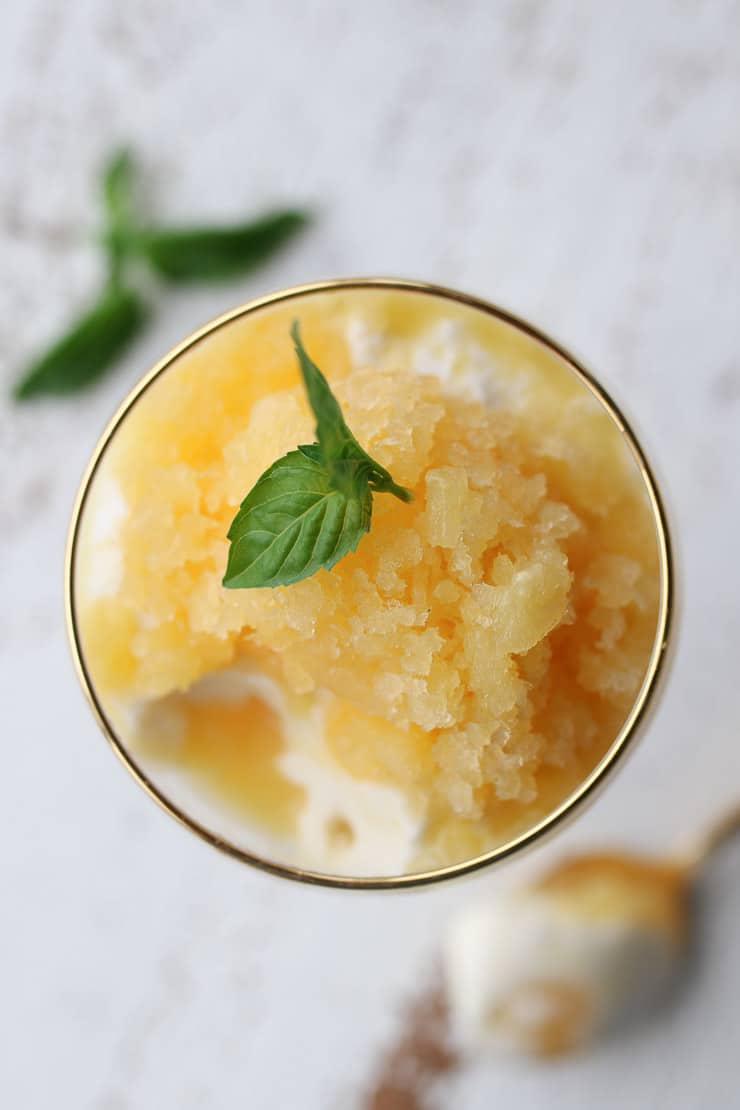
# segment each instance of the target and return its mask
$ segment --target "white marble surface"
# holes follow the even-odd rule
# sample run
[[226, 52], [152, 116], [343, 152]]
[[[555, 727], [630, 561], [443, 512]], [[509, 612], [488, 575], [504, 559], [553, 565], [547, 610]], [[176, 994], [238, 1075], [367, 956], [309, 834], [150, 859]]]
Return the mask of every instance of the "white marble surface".
[[[310, 2], [10, 0], [3, 7], [0, 59], [1, 362], [4, 394], [19, 366], [94, 286], [97, 263], [83, 236], [90, 224], [92, 170], [116, 138], [131, 138], [147, 168], [152, 209], [219, 217], [280, 198], [315, 202], [320, 221], [298, 246], [251, 281], [169, 296], [160, 306], [156, 324], [110, 381], [81, 400], [0, 410], [0, 535], [3, 865], [0, 1084], [3, 1105], [18, 1110], [146, 1110], [150, 1107], [339, 1110], [360, 1105], [358, 1092], [395, 1025], [397, 1001], [419, 977], [446, 916], [462, 901], [515, 878], [574, 844], [625, 842], [659, 848], [676, 843], [740, 791], [740, 592], [738, 588], [740, 468], [740, 3], [714, 0], [591, 3], [575, 0]], [[407, 896], [337, 894], [298, 887], [246, 871], [180, 830], [135, 787], [99, 737], [72, 674], [62, 627], [61, 568], [64, 533], [78, 476], [104, 420], [143, 370], [197, 323], [263, 290], [315, 277], [369, 272], [419, 276], [470, 289], [526, 314], [580, 352], [632, 413], [665, 480], [682, 557], [684, 614], [677, 660], [660, 713], [638, 751], [596, 806], [555, 843], [502, 873]], [[740, 857], [727, 857], [709, 885], [703, 960], [695, 984], [665, 1018], [587, 1056], [547, 1068], [473, 1067], [449, 1086], [439, 1105], [472, 1110], [497, 1105], [546, 1110], [670, 1106], [675, 1110], [737, 1105]]]

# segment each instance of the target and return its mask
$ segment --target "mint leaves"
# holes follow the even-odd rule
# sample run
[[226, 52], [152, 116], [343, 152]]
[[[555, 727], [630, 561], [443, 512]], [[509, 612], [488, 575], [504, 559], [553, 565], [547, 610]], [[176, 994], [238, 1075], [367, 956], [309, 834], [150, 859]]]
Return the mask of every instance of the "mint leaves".
[[70, 393], [84, 388], [103, 376], [133, 339], [143, 330], [149, 315], [131, 280], [143, 262], [156, 276], [169, 282], [209, 281], [233, 278], [254, 270], [309, 223], [308, 213], [299, 209], [276, 209], [249, 221], [230, 226], [175, 228], [144, 225], [135, 214], [135, 165], [132, 153], [124, 148], [114, 153], [103, 169], [101, 184], [105, 223], [101, 238], [107, 261], [107, 278], [98, 299], [51, 347], [31, 364], [12, 391], [16, 399], [23, 400], [44, 393]]
[[242, 503], [228, 533], [230, 546], [223, 586], [234, 589], [287, 585], [308, 577], [322, 567], [329, 569], [355, 548], [371, 524], [373, 492], [389, 492], [406, 503], [414, 497], [410, 491], [394, 482], [389, 472], [364, 451], [351, 432], [324, 375], [307, 354], [301, 339], [297, 321], [290, 330], [310, 404], [316, 419], [316, 443], [300, 446], [281, 458], [265, 471]]

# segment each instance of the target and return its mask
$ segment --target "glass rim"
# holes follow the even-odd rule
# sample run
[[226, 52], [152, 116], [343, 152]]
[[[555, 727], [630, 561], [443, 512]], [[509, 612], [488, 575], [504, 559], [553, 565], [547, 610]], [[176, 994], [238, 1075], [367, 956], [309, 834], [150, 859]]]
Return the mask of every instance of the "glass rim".
[[[440, 285], [411, 279], [377, 277], [320, 280], [272, 292], [235, 307], [203, 325], [169, 351], [129, 392], [106, 426], [83, 473], [74, 504], [66, 545], [64, 580], [66, 627], [75, 670], [93, 715], [112, 748], [134, 779], [164, 811], [207, 843], [235, 859], [279, 877], [332, 888], [378, 890], [411, 888], [429, 885], [480, 870], [521, 853], [550, 836], [594, 800], [597, 793], [629, 751], [655, 703], [655, 696], [665, 668], [675, 612], [675, 571], [667, 515], [654, 473], [634, 431], [606, 389], [568, 349], [526, 320], [487, 300]], [[618, 428], [636, 462], [649, 499], [656, 536], [660, 569], [660, 594], [655, 638], [639, 693], [615, 738], [584, 780], [553, 809], [529, 829], [481, 854], [443, 867], [388, 876], [361, 876], [339, 875], [281, 863], [243, 848], [203, 825], [169, 797], [139, 765], [113, 727], [93, 683], [84, 656], [76, 611], [74, 571], [80, 524], [91, 486], [107, 449], [125, 417], [153, 382], [201, 340], [236, 320], [267, 307], [308, 295], [354, 290], [381, 289], [426, 295], [468, 306], [517, 329], [561, 359], [604, 408]]]

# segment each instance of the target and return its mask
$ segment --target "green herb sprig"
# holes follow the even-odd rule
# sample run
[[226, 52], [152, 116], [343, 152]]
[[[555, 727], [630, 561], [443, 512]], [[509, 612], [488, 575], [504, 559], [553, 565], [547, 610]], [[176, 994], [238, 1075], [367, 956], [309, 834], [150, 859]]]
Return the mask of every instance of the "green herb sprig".
[[310, 216], [304, 209], [275, 209], [251, 220], [231, 226], [181, 227], [147, 226], [137, 219], [135, 209], [135, 164], [130, 150], [120, 149], [109, 159], [102, 172], [101, 185], [105, 224], [101, 237], [107, 264], [106, 280], [97, 299], [70, 328], [30, 365], [13, 388], [14, 398], [24, 400], [43, 394], [68, 394], [82, 389], [100, 379], [144, 329], [151, 315], [131, 279], [136, 265], [142, 262], [159, 278], [171, 283], [222, 280], [237, 277], [256, 269], [307, 225]]
[[411, 491], [397, 484], [387, 470], [371, 457], [360, 445], [346, 424], [340, 407], [324, 375], [308, 355], [302, 343], [298, 322], [293, 322], [291, 333], [308, 398], [316, 420], [316, 442], [298, 447], [272, 464], [261, 476], [242, 503], [228, 531], [230, 545], [223, 585], [230, 589], [284, 586], [308, 577], [321, 568], [331, 569], [344, 555], [354, 551], [371, 524], [373, 493], [388, 492], [406, 503], [414, 498]]

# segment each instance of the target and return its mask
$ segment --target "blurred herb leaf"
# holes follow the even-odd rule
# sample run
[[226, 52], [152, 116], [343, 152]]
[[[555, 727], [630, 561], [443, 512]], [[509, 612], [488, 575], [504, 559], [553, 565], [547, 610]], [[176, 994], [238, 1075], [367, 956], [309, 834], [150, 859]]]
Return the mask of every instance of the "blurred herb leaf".
[[14, 397], [24, 400], [40, 394], [66, 394], [82, 389], [100, 378], [143, 328], [146, 320], [146, 310], [140, 298], [132, 290], [112, 285], [88, 312], [44, 354], [34, 363], [14, 388]]
[[102, 188], [105, 207], [111, 222], [118, 224], [130, 222], [131, 205], [134, 177], [134, 158], [129, 148], [119, 148], [109, 159], [104, 167], [102, 177]]
[[103, 239], [108, 255], [110, 279], [114, 285], [121, 280], [124, 260], [132, 245], [133, 229], [132, 199], [134, 182], [134, 158], [129, 148], [120, 148], [110, 157], [103, 170], [102, 179], [102, 191], [106, 217], [106, 226]]
[[243, 274], [257, 267], [304, 228], [310, 222], [307, 211], [295, 209], [272, 211], [256, 219], [238, 225], [194, 228], [151, 229], [139, 232], [136, 237], [136, 245], [139, 253], [144, 256], [158, 275], [172, 282], [185, 282], [205, 280], [221, 280]]
[[130, 342], [144, 328], [147, 317], [143, 301], [125, 280], [130, 261], [143, 258], [159, 276], [173, 282], [221, 279], [245, 273], [257, 267], [310, 221], [307, 212], [297, 209], [281, 209], [232, 227], [156, 228], [140, 229], [134, 208], [135, 160], [129, 148], [116, 149], [103, 166], [100, 183], [105, 219], [100, 241], [107, 255], [108, 275], [106, 286], [97, 303], [48, 350], [33, 363], [13, 389], [13, 396], [20, 401], [44, 393], [72, 393], [99, 379]]

